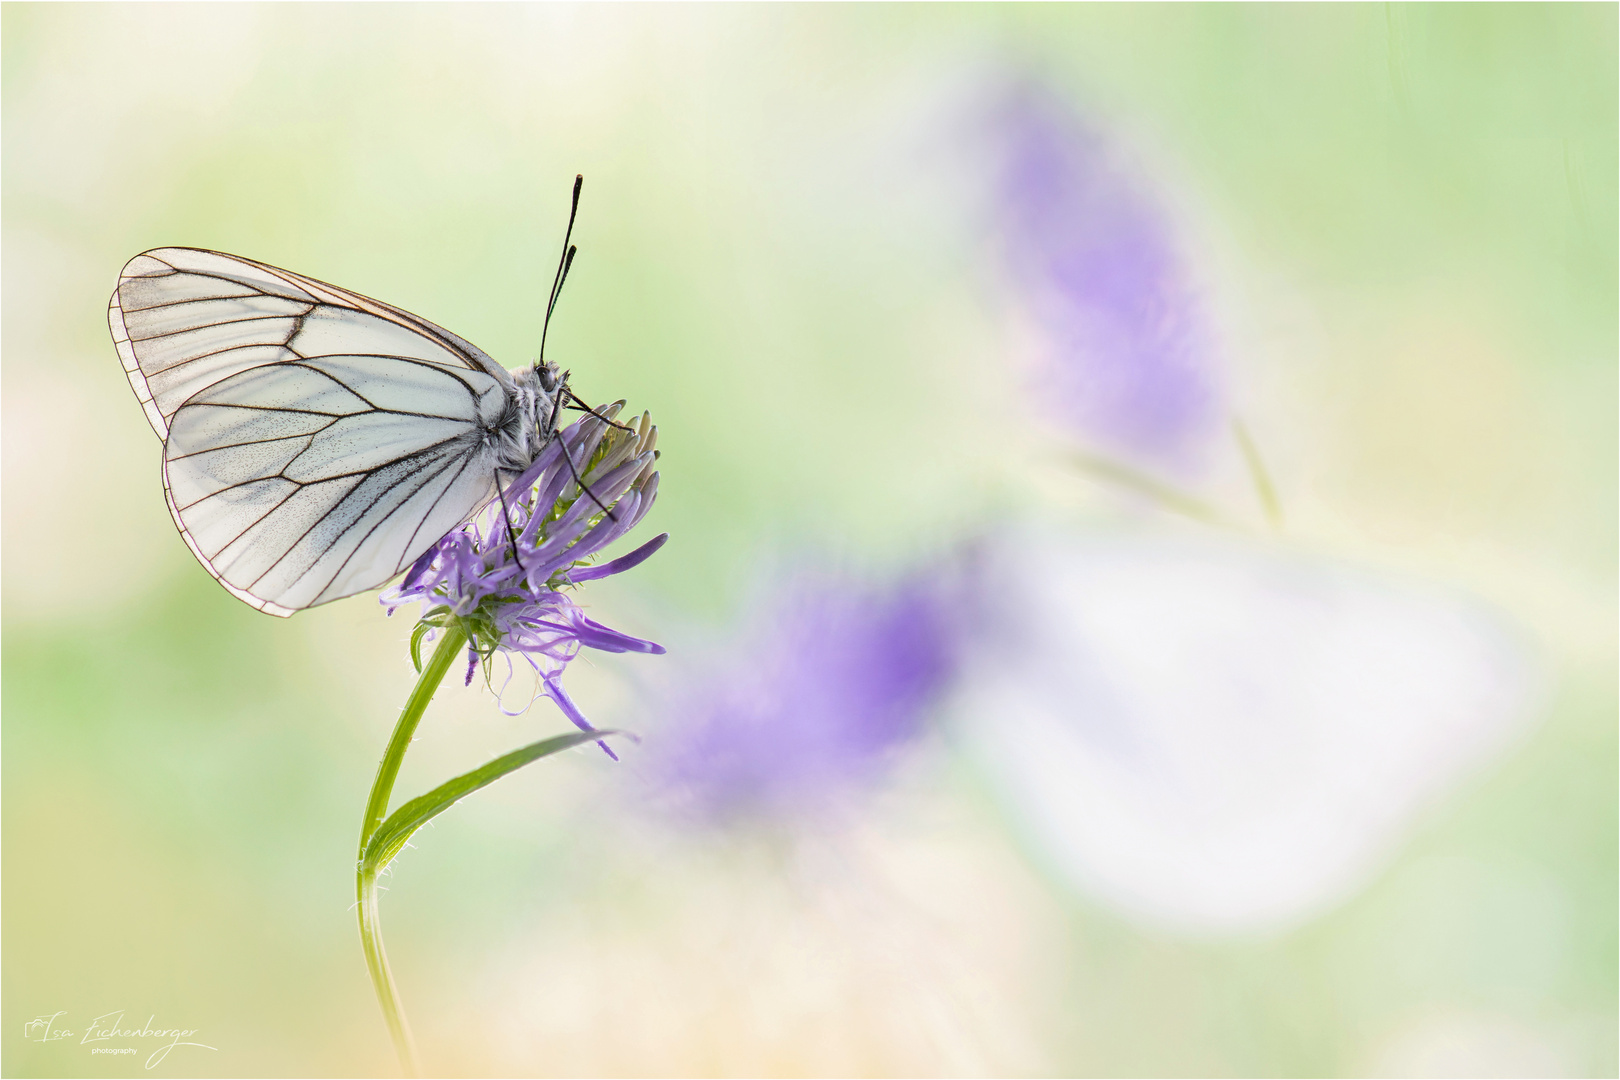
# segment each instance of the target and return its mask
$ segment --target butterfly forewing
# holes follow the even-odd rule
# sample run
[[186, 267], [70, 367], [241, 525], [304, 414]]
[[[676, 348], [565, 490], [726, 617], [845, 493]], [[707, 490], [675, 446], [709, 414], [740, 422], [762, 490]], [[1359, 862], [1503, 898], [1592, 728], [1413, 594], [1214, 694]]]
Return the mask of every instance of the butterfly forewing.
[[159, 435], [167, 437], [169, 417], [195, 393], [230, 375], [264, 364], [332, 354], [375, 354], [408, 357], [481, 372], [500, 379], [505, 371], [473, 345], [426, 320], [392, 306], [307, 277], [223, 253], [187, 248], [160, 248], [135, 257], [125, 266], [109, 306], [109, 326], [132, 386]]
[[168, 247], [139, 255], [126, 266], [109, 305], [109, 325], [129, 379], [155, 429], [164, 437], [164, 483], [170, 510], [185, 540], [205, 567], [234, 594], [263, 611], [280, 615], [380, 586], [494, 496], [494, 459], [485, 436], [506, 410], [511, 382], [504, 369], [467, 341], [399, 308], [296, 274], [223, 253]]

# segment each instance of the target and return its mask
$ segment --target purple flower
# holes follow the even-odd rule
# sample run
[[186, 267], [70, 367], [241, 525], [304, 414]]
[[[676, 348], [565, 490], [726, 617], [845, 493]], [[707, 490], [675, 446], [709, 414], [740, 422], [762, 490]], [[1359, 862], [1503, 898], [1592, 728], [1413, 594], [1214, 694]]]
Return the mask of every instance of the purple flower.
[[[457, 622], [469, 636], [469, 684], [480, 658], [487, 666], [496, 653], [523, 658], [539, 676], [536, 696], [547, 695], [581, 730], [594, 730], [560, 684], [562, 672], [582, 647], [611, 652], [664, 653], [663, 646], [621, 633], [588, 618], [566, 590], [590, 580], [617, 574], [638, 565], [665, 543], [668, 534], [659, 535], [628, 554], [604, 564], [590, 565], [589, 560], [640, 522], [657, 496], [656, 431], [645, 413], [636, 428], [622, 428], [588, 416], [565, 430], [478, 520], [447, 534], [414, 564], [399, 584], [379, 597], [390, 608], [417, 600], [423, 604], [420, 633]], [[610, 421], [619, 414], [623, 401], [598, 411]]]
[[701, 816], [713, 819], [819, 801], [879, 772], [894, 751], [918, 734], [951, 677], [955, 664], [954, 627], [943, 591], [921, 578], [885, 588], [860, 587], [819, 575], [791, 583], [744, 638], [746, 644], [717, 667], [668, 696], [669, 734], [648, 746], [664, 787]]
[[1172, 242], [1171, 230], [1138, 177], [1119, 162], [1109, 146], [1051, 95], [1027, 85], [1008, 95], [994, 115], [997, 211], [1009, 263], [1044, 339], [1047, 355], [1036, 375], [1039, 394], [1062, 422], [1109, 446], [1163, 464], [1183, 464], [1219, 415], [1210, 337], [1194, 292]]

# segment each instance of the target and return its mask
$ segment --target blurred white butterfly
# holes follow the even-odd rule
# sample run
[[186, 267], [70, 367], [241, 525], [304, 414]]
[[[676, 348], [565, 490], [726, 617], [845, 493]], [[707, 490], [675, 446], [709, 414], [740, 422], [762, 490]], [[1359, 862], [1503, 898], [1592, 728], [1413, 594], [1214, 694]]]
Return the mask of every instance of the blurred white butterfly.
[[1105, 533], [1029, 525], [985, 545], [975, 569], [987, 600], [974, 617], [980, 636], [960, 683], [956, 729], [1031, 849], [1058, 878], [1143, 920], [1201, 935], [1265, 933], [1296, 924], [1355, 892], [1388, 857], [1406, 827], [1458, 779], [1499, 752], [1533, 724], [1542, 684], [1537, 663], [1518, 630], [1494, 610], [1444, 589], [1232, 538]]
[[[144, 252], [125, 265], [108, 307], [109, 328], [132, 386], [164, 444], [163, 477], [168, 506], [183, 538], [207, 570], [229, 591], [258, 609], [278, 616], [379, 587], [498, 494], [498, 475], [511, 478], [526, 468], [556, 435], [562, 408], [574, 399], [563, 371], [542, 360], [512, 373], [469, 342], [409, 312], [329, 284], [237, 256], [173, 246]], [[566, 240], [547, 311], [548, 320], [574, 252]]]

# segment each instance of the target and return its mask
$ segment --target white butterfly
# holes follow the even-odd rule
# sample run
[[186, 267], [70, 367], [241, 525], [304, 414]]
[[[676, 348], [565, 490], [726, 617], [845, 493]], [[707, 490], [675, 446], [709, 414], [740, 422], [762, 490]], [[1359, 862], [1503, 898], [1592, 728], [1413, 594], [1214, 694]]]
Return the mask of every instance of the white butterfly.
[[1235, 539], [1117, 534], [1026, 525], [984, 545], [976, 569], [987, 601], [974, 617], [980, 636], [959, 684], [955, 727], [1029, 847], [1056, 876], [1144, 921], [1204, 935], [1274, 931], [1305, 919], [1352, 894], [1383, 864], [1409, 824], [1461, 776], [1492, 758], [1534, 723], [1543, 686], [1539, 666], [1519, 631], [1490, 609], [1447, 590]]
[[[511, 373], [469, 342], [411, 313], [320, 281], [232, 255], [190, 248], [156, 248], [125, 265], [109, 305], [109, 327], [131, 384], [164, 444], [163, 478], [169, 510], [191, 551], [223, 586], [255, 608], [280, 616], [379, 586], [412, 564], [428, 547], [497, 495], [497, 473], [523, 471], [556, 435], [561, 410], [571, 397], [566, 375], [547, 362]], [[566, 272], [560, 267], [552, 302]]]

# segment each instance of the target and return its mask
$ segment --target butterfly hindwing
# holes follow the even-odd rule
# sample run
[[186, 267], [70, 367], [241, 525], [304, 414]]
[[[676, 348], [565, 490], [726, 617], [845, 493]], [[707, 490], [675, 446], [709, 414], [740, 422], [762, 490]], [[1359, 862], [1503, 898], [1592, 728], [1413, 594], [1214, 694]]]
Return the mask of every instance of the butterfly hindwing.
[[507, 400], [501, 382], [481, 371], [404, 356], [332, 355], [256, 366], [227, 376], [193, 395], [170, 416], [164, 455], [164, 482], [172, 515], [190, 547], [211, 573], [236, 595], [262, 610], [281, 615], [376, 587], [403, 569], [495, 494], [493, 455], [482, 434], [498, 420]]

